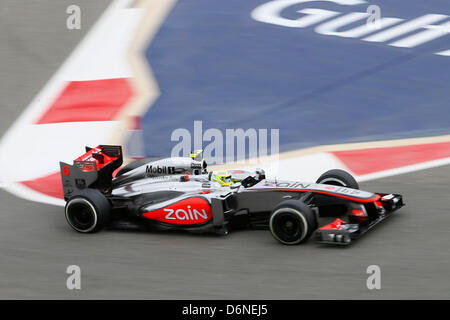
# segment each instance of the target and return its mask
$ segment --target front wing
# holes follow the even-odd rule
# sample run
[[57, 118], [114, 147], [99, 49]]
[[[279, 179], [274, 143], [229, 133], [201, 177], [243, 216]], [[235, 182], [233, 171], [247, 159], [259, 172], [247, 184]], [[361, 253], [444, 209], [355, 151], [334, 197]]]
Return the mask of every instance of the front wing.
[[359, 221], [352, 221], [347, 222], [338, 218], [334, 222], [320, 228], [315, 233], [316, 241], [323, 244], [344, 245], [350, 245], [354, 240], [359, 238], [374, 227], [391, 216], [394, 212], [404, 206], [405, 204], [401, 195], [395, 194], [378, 194], [382, 197], [378, 204], [379, 208], [378, 212], [374, 215], [369, 216], [365, 219], [359, 219]]

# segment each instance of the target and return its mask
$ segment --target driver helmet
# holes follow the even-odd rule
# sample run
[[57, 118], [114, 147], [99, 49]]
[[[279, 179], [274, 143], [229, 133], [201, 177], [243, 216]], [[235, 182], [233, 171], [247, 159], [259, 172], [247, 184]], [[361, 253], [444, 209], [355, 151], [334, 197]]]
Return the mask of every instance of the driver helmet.
[[215, 171], [217, 172], [212, 172], [211, 179], [211, 180], [219, 183], [223, 186], [229, 186], [233, 183], [231, 175], [228, 172], [224, 171]]

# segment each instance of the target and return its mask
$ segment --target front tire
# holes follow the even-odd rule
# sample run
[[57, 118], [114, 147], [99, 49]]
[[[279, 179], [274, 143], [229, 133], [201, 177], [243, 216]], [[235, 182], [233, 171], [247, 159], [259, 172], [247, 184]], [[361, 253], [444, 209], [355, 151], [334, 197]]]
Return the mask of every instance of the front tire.
[[317, 219], [314, 213], [310, 207], [304, 203], [298, 200], [289, 200], [281, 203], [275, 207], [270, 217], [269, 224], [270, 231], [275, 239], [284, 244], [289, 245], [294, 245], [306, 242], [311, 235], [317, 228]]
[[111, 205], [104, 195], [99, 191], [95, 189], [83, 189], [72, 196], [65, 205], [65, 216], [68, 223], [75, 231], [82, 233], [90, 233], [97, 232], [108, 224], [110, 220], [111, 210]]
[[343, 170], [339, 169], [334, 169], [327, 171], [323, 174], [317, 179], [316, 183], [321, 184], [326, 184], [346, 187], [354, 189], [359, 189], [359, 186], [357, 182], [353, 176], [347, 172]]

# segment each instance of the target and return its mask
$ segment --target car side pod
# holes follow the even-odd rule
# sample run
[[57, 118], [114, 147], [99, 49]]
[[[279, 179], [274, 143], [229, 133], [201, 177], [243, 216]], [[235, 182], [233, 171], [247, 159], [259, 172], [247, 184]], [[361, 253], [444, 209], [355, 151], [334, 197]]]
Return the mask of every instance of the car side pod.
[[349, 221], [353, 221], [350, 223], [339, 218], [331, 223], [321, 227], [315, 232], [316, 241], [321, 244], [344, 245], [350, 245], [352, 241], [359, 238], [375, 226], [391, 216], [393, 212], [399, 209], [405, 205], [402, 196], [397, 194], [377, 194], [380, 196], [380, 200], [365, 205], [369, 214], [365, 218], [349, 216]]

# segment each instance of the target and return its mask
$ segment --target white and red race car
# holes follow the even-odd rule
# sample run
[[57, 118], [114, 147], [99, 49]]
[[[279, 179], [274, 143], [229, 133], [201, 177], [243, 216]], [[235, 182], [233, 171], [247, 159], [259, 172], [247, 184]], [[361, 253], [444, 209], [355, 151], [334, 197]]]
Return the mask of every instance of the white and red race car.
[[[337, 169], [328, 171], [319, 177], [315, 183], [267, 180], [263, 171], [247, 172], [239, 171], [240, 181], [228, 186], [224, 186], [212, 180], [205, 161], [198, 155], [191, 158], [174, 157], [148, 162], [134, 162], [118, 170], [123, 163], [121, 146], [101, 146], [86, 149], [86, 153], [74, 161], [73, 165], [60, 163], [64, 194], [66, 202], [65, 215], [70, 227], [82, 233], [94, 232], [108, 226], [157, 229], [162, 230], [186, 230], [192, 232], [212, 232], [224, 235], [235, 228], [248, 228], [269, 229], [274, 238], [284, 244], [291, 245], [305, 242], [314, 233], [319, 243], [347, 245], [404, 205], [402, 195], [394, 194], [374, 193], [360, 190], [357, 182], [349, 173]], [[331, 218], [335, 219], [319, 227], [319, 222]]]

